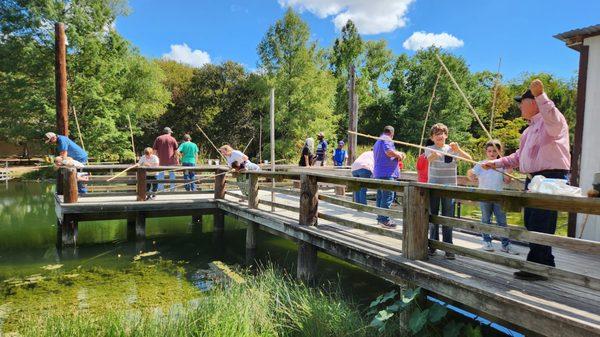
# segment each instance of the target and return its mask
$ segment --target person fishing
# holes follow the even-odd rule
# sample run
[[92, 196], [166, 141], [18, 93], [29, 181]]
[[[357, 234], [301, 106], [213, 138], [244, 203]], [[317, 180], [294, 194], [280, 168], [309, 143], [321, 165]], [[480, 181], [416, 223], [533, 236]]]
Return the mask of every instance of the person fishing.
[[[144, 149], [144, 154], [139, 158], [138, 165], [142, 167], [156, 167], [160, 165], [160, 161], [158, 157], [154, 153], [153, 148], [149, 147]], [[156, 193], [158, 188], [157, 183], [151, 182], [152, 180], [156, 180], [157, 174], [149, 172], [146, 176], [146, 178], [148, 181], [146, 190], [147, 194], [146, 196], [146, 200], [154, 200], [156, 197]]]
[[[197, 145], [191, 141], [192, 139], [189, 134], [185, 134], [183, 137], [184, 142], [179, 145], [178, 152], [180, 158], [182, 166], [187, 166], [191, 167], [195, 166], [198, 159], [198, 154], [199, 150]], [[185, 170], [183, 175], [185, 180], [193, 181], [195, 177], [195, 172], [192, 170]], [[185, 185], [185, 191], [195, 191], [197, 186], [192, 182], [189, 184]]]
[[[534, 176], [540, 175], [546, 178], [566, 179], [570, 169], [571, 161], [569, 137], [569, 127], [565, 118], [545, 92], [543, 83], [538, 78], [531, 82], [529, 89], [522, 95], [514, 98], [519, 105], [521, 112], [521, 117], [529, 121], [529, 125], [521, 135], [519, 149], [513, 154], [494, 160], [488, 160], [481, 164], [483, 169], [510, 168], [519, 168], [520, 172], [527, 174], [525, 185], [526, 190]], [[525, 227], [530, 231], [552, 234], [556, 232], [558, 212], [554, 211], [528, 207], [524, 208], [524, 219]], [[530, 250], [526, 260], [554, 267], [555, 261], [551, 246], [529, 243]], [[545, 276], [523, 271], [518, 271], [513, 274], [517, 279], [532, 280], [547, 280]]]
[[238, 150], [234, 150], [230, 145], [224, 145], [219, 148], [219, 152], [226, 158], [227, 164], [229, 167], [238, 171], [246, 170], [251, 171], [260, 171], [260, 167], [256, 164], [252, 163], [249, 159], [245, 154]]
[[[428, 183], [440, 184], [444, 185], [453, 186], [457, 186], [457, 161], [452, 157], [442, 154], [447, 153], [462, 158], [472, 160], [471, 156], [467, 153], [455, 142], [446, 145], [449, 134], [449, 130], [447, 126], [441, 123], [437, 123], [432, 126], [430, 132], [430, 137], [434, 144], [427, 147], [424, 153], [429, 163], [428, 174]], [[441, 212], [443, 216], [454, 217], [454, 199], [446, 197], [430, 196], [430, 215], [438, 215], [441, 206]], [[444, 225], [442, 225], [442, 238], [443, 242], [453, 244], [452, 227]], [[439, 224], [431, 224], [429, 236], [430, 240], [434, 240], [439, 241]], [[445, 252], [445, 258], [451, 260], [455, 259], [455, 254], [451, 252]], [[429, 255], [435, 255], [435, 248], [429, 248]]]
[[[58, 157], [62, 157], [62, 161], [63, 159], [66, 163], [70, 159], [74, 160], [84, 165], [88, 162], [88, 153], [73, 141], [66, 136], [62, 135], [58, 135], [53, 132], [46, 132], [45, 135], [45, 143], [56, 144], [56, 152]], [[77, 185], [79, 194], [83, 194], [87, 193], [87, 188], [83, 181], [78, 181]]]
[[[178, 156], [176, 155], [178, 148], [178, 144], [175, 138], [171, 135], [172, 131], [170, 127], [165, 127], [163, 130], [163, 134], [155, 139], [153, 146], [153, 149], [160, 161], [161, 165], [166, 166], [173, 166], [178, 165]], [[163, 171], [157, 173], [156, 178], [160, 180], [164, 179], [165, 172]], [[169, 173], [169, 179], [174, 181], [175, 177], [175, 171], [170, 170]], [[158, 185], [158, 189], [162, 191], [164, 185], [162, 183]], [[171, 188], [172, 190], [175, 184], [171, 183]]]

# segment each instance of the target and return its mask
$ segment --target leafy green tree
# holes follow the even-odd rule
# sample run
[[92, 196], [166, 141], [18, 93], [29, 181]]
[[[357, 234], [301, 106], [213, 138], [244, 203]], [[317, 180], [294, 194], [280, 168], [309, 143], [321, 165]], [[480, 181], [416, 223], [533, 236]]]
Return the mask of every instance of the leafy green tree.
[[[248, 74], [241, 65], [230, 61], [219, 65], [209, 64], [194, 70], [190, 80], [181, 81], [173, 78], [168, 81], [173, 83], [172, 90], [182, 90], [181, 94], [174, 99], [168, 110], [156, 123], [154, 129], [148, 129], [146, 140], [149, 145], [165, 126], [170, 126], [174, 131], [175, 137], [179, 138], [185, 133], [191, 134], [194, 142], [199, 143], [202, 152], [214, 158], [219, 156], [195, 125], [199, 124], [216, 145], [229, 144], [237, 148], [243, 149], [249, 140], [254, 136], [258, 137], [258, 110], [262, 108], [261, 97], [264, 93], [259, 92], [256, 85], [258, 75]], [[172, 71], [172, 76], [178, 74], [185, 69], [180, 67], [179, 71]], [[170, 68], [175, 68], [174, 64], [168, 64]], [[254, 152], [257, 148], [250, 148]]]
[[356, 88], [359, 104], [358, 116], [360, 121], [365, 111], [385, 93], [380, 84], [386, 82], [391, 69], [393, 56], [385, 40], [371, 41], [363, 41], [356, 27], [352, 21], [348, 20], [346, 24], [342, 29], [339, 37], [335, 40], [330, 57], [330, 67], [336, 79], [335, 114], [339, 116], [338, 135], [342, 138], [346, 137], [346, 132], [348, 128], [348, 92], [349, 70], [351, 66], [355, 66]]
[[[112, 27], [116, 17], [127, 13], [126, 1], [104, 0], [97, 1], [83, 0], [60, 1], [48, 0], [9, 0], [0, 3], [0, 30], [2, 34], [0, 45], [0, 56], [4, 60], [0, 65], [0, 85], [3, 89], [0, 94], [0, 127], [7, 132], [1, 135], [12, 141], [40, 141], [44, 132], [55, 129], [54, 62], [54, 22], [65, 22], [68, 45], [67, 54], [68, 87], [70, 106], [76, 108], [87, 151], [93, 156], [99, 159], [131, 158], [127, 115], [131, 116], [136, 133], [140, 133], [137, 123], [139, 119], [156, 117], [164, 111], [169, 95], [162, 85], [162, 72], [158, 66], [140, 56]], [[70, 133], [76, 138], [76, 127], [71, 123]]]
[[[323, 131], [327, 135], [332, 135], [335, 131], [338, 119], [333, 112], [335, 84], [334, 78], [329, 72], [322, 69], [318, 61], [319, 53], [314, 43], [309, 41], [310, 34], [308, 25], [290, 8], [281, 19], [271, 26], [258, 46], [258, 53], [261, 61], [260, 65], [265, 74], [267, 85], [275, 88], [276, 134], [276, 152], [278, 157], [289, 158], [296, 157], [305, 138], [310, 136], [314, 137], [318, 131]], [[268, 92], [263, 93], [267, 96]]]
[[[437, 75], [440, 70], [440, 64], [434, 55], [438, 53], [462, 89], [469, 96], [482, 88], [470, 73], [464, 59], [452, 55], [433, 48], [422, 50], [411, 57], [402, 55], [397, 59], [392, 72], [392, 79], [389, 86], [391, 93], [394, 113], [389, 120], [381, 121], [381, 128], [387, 124], [396, 126], [397, 138], [413, 143], [419, 143], [421, 132]], [[436, 123], [444, 123], [450, 128], [449, 140], [463, 143], [468, 142], [472, 136], [471, 125], [473, 121], [473, 116], [458, 91], [444, 72], [442, 72], [436, 91], [426, 129], [426, 138], [430, 126]], [[479, 102], [472, 101], [479, 115], [484, 115]], [[476, 134], [483, 131], [475, 130]]]

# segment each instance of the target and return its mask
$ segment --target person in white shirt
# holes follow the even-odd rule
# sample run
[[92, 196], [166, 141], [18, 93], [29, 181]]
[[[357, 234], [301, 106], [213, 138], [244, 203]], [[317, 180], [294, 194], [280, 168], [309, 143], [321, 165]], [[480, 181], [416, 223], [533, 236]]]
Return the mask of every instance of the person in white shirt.
[[238, 150], [234, 150], [230, 145], [224, 145], [219, 148], [219, 152], [227, 159], [227, 164], [230, 168], [235, 169], [238, 171], [244, 170], [253, 171], [259, 171], [260, 167], [256, 164], [252, 163], [245, 154]]
[[[154, 153], [153, 148], [149, 147], [144, 149], [144, 155], [140, 157], [138, 165], [144, 167], [156, 167], [160, 165], [159, 159]], [[147, 193], [146, 200], [154, 200], [156, 197], [156, 192], [158, 188], [158, 183], [147, 183]], [[155, 173], [150, 173], [145, 177], [149, 180], [155, 180], [156, 178]]]

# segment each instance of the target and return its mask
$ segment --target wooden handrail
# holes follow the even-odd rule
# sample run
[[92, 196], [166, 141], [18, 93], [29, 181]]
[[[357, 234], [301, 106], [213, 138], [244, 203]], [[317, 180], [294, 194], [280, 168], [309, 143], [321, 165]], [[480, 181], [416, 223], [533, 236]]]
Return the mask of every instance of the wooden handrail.
[[428, 189], [436, 196], [450, 197], [456, 199], [460, 199], [480, 201], [489, 201], [496, 202], [513, 207], [532, 207], [544, 209], [568, 212], [593, 214], [600, 215], [600, 198], [576, 197], [563, 196], [529, 192], [507, 191], [498, 191], [456, 186], [448, 186], [435, 184], [415, 183], [410, 184]]
[[483, 223], [479, 221], [470, 220], [462, 218], [461, 219], [436, 215], [430, 215], [430, 222], [453, 227], [476, 231], [482, 233], [486, 233], [508, 238], [512, 240], [523, 241], [567, 249], [584, 253], [600, 254], [600, 242], [566, 237], [537, 232], [529, 231], [525, 228], [514, 226], [503, 227], [495, 225]]

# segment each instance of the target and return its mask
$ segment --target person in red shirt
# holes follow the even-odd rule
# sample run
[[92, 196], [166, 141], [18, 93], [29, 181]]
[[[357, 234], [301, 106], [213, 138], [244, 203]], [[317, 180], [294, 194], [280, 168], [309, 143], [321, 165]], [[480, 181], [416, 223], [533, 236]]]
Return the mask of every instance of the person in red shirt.
[[[416, 163], [417, 177], [417, 181], [420, 182], [427, 183], [428, 181], [428, 170], [429, 162], [427, 158], [423, 152], [418, 158]], [[427, 139], [425, 146], [431, 146], [434, 144], [432, 140], [431, 139]]]
[[[153, 147], [154, 150], [159, 159], [161, 166], [174, 166], [178, 165], [179, 161], [177, 156], [178, 144], [175, 138], [171, 136], [172, 130], [168, 127], [163, 128], [163, 134], [155, 139]], [[160, 180], [164, 179], [164, 170], [156, 174], [156, 179]], [[169, 179], [174, 180], [175, 178], [175, 171], [169, 171]], [[159, 183], [158, 190], [164, 190], [164, 185]], [[174, 184], [171, 182], [171, 189], [174, 189]]]

